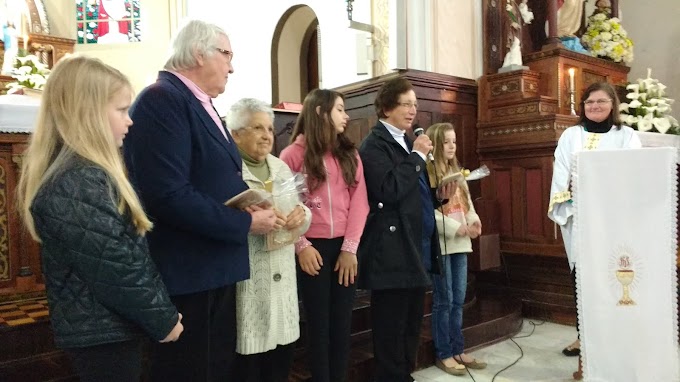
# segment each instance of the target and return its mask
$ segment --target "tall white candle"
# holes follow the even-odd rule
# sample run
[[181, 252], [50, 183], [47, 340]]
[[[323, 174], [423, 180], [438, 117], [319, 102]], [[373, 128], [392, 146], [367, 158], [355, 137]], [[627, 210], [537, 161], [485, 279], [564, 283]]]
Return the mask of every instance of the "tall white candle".
[[574, 77], [575, 73], [575, 69], [573, 68], [571, 68], [567, 71], [569, 72], [570, 82], [570, 90], [571, 92], [575, 92], [575, 81]]

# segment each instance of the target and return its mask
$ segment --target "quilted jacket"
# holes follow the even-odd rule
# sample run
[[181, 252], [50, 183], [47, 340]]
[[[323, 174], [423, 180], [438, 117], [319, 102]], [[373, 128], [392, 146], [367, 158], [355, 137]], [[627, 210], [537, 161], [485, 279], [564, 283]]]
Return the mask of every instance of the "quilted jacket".
[[42, 241], [41, 251], [43, 272], [45, 277], [50, 317], [57, 346], [62, 348], [83, 347], [129, 340], [140, 337], [145, 333], [157, 341], [164, 339], [174, 327], [178, 319], [178, 313], [171, 301], [154, 264], [149, 256], [146, 240], [137, 234], [130, 218], [118, 212], [110, 179], [102, 169], [81, 158], [73, 158], [66, 167], [43, 185], [34, 199], [31, 209], [37, 232]]

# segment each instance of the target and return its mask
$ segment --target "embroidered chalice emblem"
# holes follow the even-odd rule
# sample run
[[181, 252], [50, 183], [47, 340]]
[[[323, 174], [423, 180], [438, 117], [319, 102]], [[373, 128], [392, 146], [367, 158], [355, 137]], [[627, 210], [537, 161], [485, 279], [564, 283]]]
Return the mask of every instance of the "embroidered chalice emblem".
[[623, 290], [623, 294], [621, 298], [617, 304], [618, 306], [625, 305], [636, 305], [635, 301], [630, 298], [630, 292], [629, 288], [634, 279], [635, 273], [631, 268], [631, 261], [628, 255], [623, 255], [618, 258], [618, 268], [616, 271], [616, 278], [622, 285]]

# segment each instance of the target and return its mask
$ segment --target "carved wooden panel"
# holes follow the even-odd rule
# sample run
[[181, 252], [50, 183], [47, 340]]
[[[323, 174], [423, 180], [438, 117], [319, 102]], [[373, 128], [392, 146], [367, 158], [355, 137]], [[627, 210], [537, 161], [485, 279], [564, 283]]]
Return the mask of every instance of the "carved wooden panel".
[[497, 200], [499, 204], [499, 212], [501, 243], [501, 251], [508, 253], [543, 255], [565, 257], [561, 241], [555, 236], [553, 224], [547, 217], [547, 212], [552, 169], [552, 157], [545, 155], [533, 157], [509, 157], [483, 161], [492, 171], [491, 176], [482, 180], [482, 198], [486, 200]]
[[7, 192], [7, 171], [4, 169], [8, 166], [4, 158], [0, 158], [0, 282], [10, 281], [12, 272], [11, 271], [12, 266], [16, 267], [13, 260], [10, 256], [9, 249], [9, 238]]
[[511, 236], [512, 234], [512, 205], [513, 201], [512, 194], [512, 181], [511, 170], [507, 168], [499, 168], [495, 167], [493, 173], [493, 177], [486, 182], [493, 181], [493, 186], [496, 191], [495, 198], [499, 204], [499, 231], [502, 235]]
[[[15, 191], [18, 179], [22, 156], [30, 136], [26, 134], [14, 134], [0, 133], [0, 274], [0, 302], [7, 299], [11, 299], [16, 296], [34, 292], [44, 290], [44, 281], [42, 276], [38, 245], [25, 230], [16, 210]], [[8, 268], [8, 272], [3, 271]]]
[[627, 84], [627, 75], [630, 70], [629, 67], [606, 60], [559, 48], [550, 50], [542, 51], [529, 54], [524, 57], [524, 63], [533, 70], [541, 74], [539, 87], [542, 95], [558, 99], [559, 109], [558, 113], [566, 115], [570, 114], [570, 91], [568, 69], [575, 68], [575, 102], [577, 111], [582, 92], [592, 83], [598, 81], [606, 81], [616, 85]]
[[583, 72], [583, 87], [586, 88], [592, 84], [594, 83], [603, 82], [607, 80], [606, 75], [601, 74], [603, 73], [598, 73], [590, 70], [584, 69]]
[[505, 14], [505, 0], [482, 0], [483, 18], [483, 27], [484, 31], [483, 35], [484, 57], [484, 73], [489, 74], [496, 73], [498, 69], [502, 66], [504, 56], [506, 51], [506, 47], [504, 43], [502, 21]]

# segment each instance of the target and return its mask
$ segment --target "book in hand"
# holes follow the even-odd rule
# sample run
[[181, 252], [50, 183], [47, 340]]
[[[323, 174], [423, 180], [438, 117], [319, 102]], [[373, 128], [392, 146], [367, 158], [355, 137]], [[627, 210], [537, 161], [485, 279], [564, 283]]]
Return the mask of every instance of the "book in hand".
[[243, 210], [248, 206], [255, 205], [264, 209], [272, 208], [272, 194], [266, 191], [259, 189], [248, 189], [231, 198], [224, 203], [226, 206]]
[[443, 177], [439, 183], [439, 187], [442, 187], [452, 182], [458, 182], [464, 178], [463, 174], [459, 172], [455, 172], [450, 174]]

